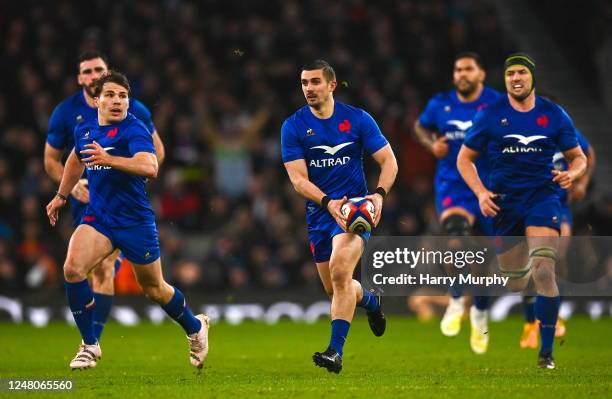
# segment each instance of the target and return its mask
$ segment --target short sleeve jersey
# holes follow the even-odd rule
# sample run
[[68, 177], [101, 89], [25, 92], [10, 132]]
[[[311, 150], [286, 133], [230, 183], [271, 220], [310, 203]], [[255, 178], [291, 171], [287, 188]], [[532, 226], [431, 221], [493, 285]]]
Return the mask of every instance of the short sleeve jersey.
[[[474, 117], [478, 111], [497, 101], [502, 97], [500, 93], [486, 86], [477, 100], [470, 102], [464, 102], [460, 101], [455, 90], [441, 93], [430, 99], [425, 109], [418, 118], [421, 126], [434, 131], [448, 139], [449, 152], [447, 156], [437, 161], [436, 180], [463, 181], [456, 167], [457, 156], [465, 137], [467, 130], [472, 126]], [[482, 180], [486, 182], [488, 175], [487, 159], [483, 157], [477, 161], [477, 169]]]
[[[131, 227], [155, 223], [155, 216], [146, 192], [146, 178], [127, 173], [107, 166], [87, 166], [90, 200], [85, 214], [95, 217], [111, 227]], [[155, 153], [152, 137], [144, 123], [129, 112], [127, 116], [122, 122], [101, 127], [95, 119], [77, 125], [74, 132], [75, 151], [79, 159], [87, 158], [88, 154], [81, 154], [80, 151], [87, 149], [86, 144], [91, 144], [94, 140], [99, 144], [111, 155], [125, 157], [132, 157], [137, 153], [142, 152]]]
[[547, 99], [536, 95], [535, 108], [527, 112], [519, 112], [512, 107], [507, 96], [492, 105], [478, 112], [474, 120], [473, 126], [468, 130], [464, 143], [468, 147], [481, 153], [486, 152], [489, 163], [491, 190], [498, 193], [544, 187], [556, 189], [556, 183], [552, 181], [553, 157], [557, 151], [565, 151], [578, 146], [575, 128], [571, 119], [561, 107]]
[[[308, 106], [304, 106], [284, 121], [281, 130], [281, 143], [282, 159], [284, 163], [304, 158], [307, 166], [309, 180], [334, 200], [345, 196], [349, 198], [367, 195], [367, 189], [363, 166], [363, 154], [372, 155], [388, 143], [372, 116], [362, 109], [335, 101], [333, 116], [327, 119], [316, 118]], [[317, 204], [307, 200], [307, 218], [310, 224], [314, 224], [323, 219], [323, 214], [328, 213]]]

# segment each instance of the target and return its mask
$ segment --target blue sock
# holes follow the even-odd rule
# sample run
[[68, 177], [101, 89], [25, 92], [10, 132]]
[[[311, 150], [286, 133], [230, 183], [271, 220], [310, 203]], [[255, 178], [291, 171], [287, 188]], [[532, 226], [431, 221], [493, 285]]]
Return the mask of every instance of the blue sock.
[[489, 297], [487, 296], [474, 296], [473, 301], [474, 299], [474, 305], [478, 310], [483, 311], [488, 309], [489, 303]]
[[93, 310], [93, 318], [94, 332], [96, 337], [99, 342], [106, 323], [109, 317], [113, 301], [113, 295], [109, 295], [93, 292], [96, 305]]
[[461, 298], [463, 295], [463, 288], [460, 284], [456, 285], [449, 286], [449, 292], [452, 297], [452, 298], [457, 299]]
[[362, 288], [363, 292], [363, 296], [361, 301], [356, 305], [363, 308], [370, 312], [375, 312], [380, 308], [380, 304], [377, 296], [374, 294]]
[[343, 354], [343, 348], [351, 325], [348, 321], [340, 319], [336, 319], [331, 321], [332, 332], [329, 347], [333, 349], [337, 352], [342, 356]]
[[540, 351], [540, 356], [552, 354], [555, 330], [560, 304], [560, 297], [548, 297], [540, 295], [537, 295], [535, 303], [535, 313], [540, 322], [540, 333], [542, 344]]
[[65, 287], [67, 299], [75, 321], [85, 344], [92, 345], [97, 342], [96, 336], [94, 332], [93, 321], [93, 310], [95, 303], [93, 293], [87, 280], [80, 281], [82, 282], [73, 283], [65, 281]]
[[528, 323], [532, 323], [536, 321], [535, 312], [535, 304], [536, 298], [533, 296], [523, 296], [523, 310], [526, 322]]
[[196, 333], [201, 329], [201, 322], [197, 319], [195, 317], [189, 307], [187, 306], [185, 298], [182, 292], [178, 288], [174, 287], [174, 294], [170, 301], [166, 305], [162, 305], [163, 310], [173, 319], [179, 324], [180, 324], [188, 335]]

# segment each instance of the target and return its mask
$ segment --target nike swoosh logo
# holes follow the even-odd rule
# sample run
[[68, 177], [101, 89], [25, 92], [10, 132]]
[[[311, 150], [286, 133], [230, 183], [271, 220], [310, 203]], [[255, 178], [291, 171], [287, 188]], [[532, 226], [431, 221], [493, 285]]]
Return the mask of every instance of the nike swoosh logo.
[[512, 138], [516, 138], [520, 143], [524, 145], [528, 145], [532, 142], [538, 140], [547, 138], [547, 136], [540, 135], [530, 136], [523, 136], [519, 134], [511, 134], [509, 135], [505, 135], [504, 138], [508, 137]]
[[340, 144], [333, 147], [327, 146], [324, 145], [311, 147], [311, 149], [323, 149], [326, 154], [334, 155], [340, 150], [345, 147], [354, 143], [355, 142], [346, 142]]
[[116, 148], [114, 147], [104, 147], [103, 149], [106, 151], [108, 151]]
[[459, 130], [464, 131], [468, 130], [473, 124], [471, 120], [467, 121], [455, 120], [451, 120], [447, 121], [447, 125], [448, 124], [456, 126]]

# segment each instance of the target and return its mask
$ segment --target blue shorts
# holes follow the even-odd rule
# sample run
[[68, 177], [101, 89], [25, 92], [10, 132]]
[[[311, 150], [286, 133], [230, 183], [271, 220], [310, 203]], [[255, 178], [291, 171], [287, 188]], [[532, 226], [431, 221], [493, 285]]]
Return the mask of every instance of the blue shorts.
[[81, 202], [75, 199], [74, 197], [70, 196], [70, 208], [73, 221], [73, 227], [77, 227], [81, 222], [82, 217], [85, 215], [86, 207], [87, 209], [87, 204]]
[[86, 224], [91, 226], [110, 240], [114, 248], [119, 248], [123, 257], [136, 264], [148, 264], [153, 262], [160, 257], [160, 247], [157, 229], [154, 223], [139, 226], [131, 227], [114, 228], [106, 225], [94, 216], [86, 215], [81, 219], [81, 224]]
[[477, 197], [475, 195], [464, 182], [436, 179], [435, 186], [435, 203], [438, 216], [442, 214], [447, 209], [453, 207], [461, 207], [471, 214], [475, 216], [475, 225], [479, 233], [489, 236], [493, 236], [493, 222], [492, 218], [484, 216], [481, 212]]
[[[339, 234], [346, 233], [336, 222], [333, 218], [331, 222], [323, 223], [318, 223], [314, 226], [308, 225], [308, 233], [311, 253], [312, 253], [315, 263], [327, 262], [331, 258], [333, 238]], [[359, 235], [366, 244], [371, 235], [371, 232], [367, 232]]]
[[526, 189], [522, 191], [502, 194], [496, 202], [500, 207], [500, 212], [493, 218], [494, 226], [494, 232], [496, 236], [524, 236], [526, 227], [531, 226], [535, 226], [550, 227], [560, 232], [561, 216], [561, 206], [558, 195], [553, 189]]
[[561, 224], [565, 223], [572, 227], [573, 223], [573, 216], [571, 206], [566, 202], [561, 204]]
[[[87, 204], [81, 202], [75, 199], [71, 195], [70, 199], [71, 205], [71, 212], [73, 220], [73, 227], [75, 228], [82, 223], [82, 219], [86, 212]], [[115, 273], [117, 273], [121, 266], [122, 253], [120, 253], [118, 258], [115, 263]]]

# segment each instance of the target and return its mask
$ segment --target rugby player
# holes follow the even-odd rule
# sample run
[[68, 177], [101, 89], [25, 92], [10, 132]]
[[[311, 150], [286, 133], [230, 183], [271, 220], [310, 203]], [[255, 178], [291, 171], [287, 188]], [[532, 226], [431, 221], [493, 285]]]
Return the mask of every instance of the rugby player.
[[[341, 212], [342, 205], [351, 197], [365, 197], [375, 205], [375, 226], [380, 220], [384, 197], [393, 185], [397, 172], [397, 163], [391, 147], [372, 117], [365, 110], [335, 101], [333, 93], [337, 86], [336, 76], [332, 67], [325, 60], [316, 60], [303, 67], [301, 74], [301, 85], [307, 104], [284, 121], [281, 130], [282, 159], [292, 184], [296, 191], [306, 198], [306, 214], [310, 247], [324, 289], [331, 298], [331, 338], [325, 351], [314, 353], [313, 360], [316, 365], [336, 373], [341, 372], [343, 351], [356, 306], [366, 309], [370, 326], [375, 336], [382, 336], [386, 327], [386, 321], [381, 308], [380, 297], [363, 289], [359, 281], [353, 279], [353, 273], [370, 233], [359, 235], [346, 232], [346, 221]], [[377, 187], [373, 193], [368, 192], [363, 167], [363, 152], [375, 159], [381, 168]]]
[[[434, 184], [435, 190], [435, 203], [439, 221], [446, 236], [490, 235], [492, 231], [492, 220], [480, 212], [477, 198], [463, 180], [457, 170], [456, 159], [467, 131], [472, 125], [472, 121], [476, 113], [501, 97], [500, 93], [484, 85], [486, 74], [478, 54], [471, 52], [463, 52], [455, 57], [453, 72], [453, 90], [438, 94], [431, 99], [415, 123], [414, 130], [419, 142], [438, 159]], [[489, 298], [485, 296], [475, 295], [470, 310], [470, 320], [471, 324], [470, 345], [474, 353], [482, 354], [487, 351], [490, 335], [487, 327]], [[459, 334], [465, 307], [464, 298], [461, 287], [450, 287], [451, 298], [440, 324], [441, 331], [446, 336], [452, 337]], [[486, 159], [482, 158], [477, 161], [479, 177], [486, 185], [488, 181], [488, 169]]]
[[200, 369], [208, 352], [208, 317], [202, 314], [194, 316], [180, 290], [168, 284], [163, 278], [160, 257], [160, 250], [154, 212], [145, 190], [147, 179], [157, 178], [158, 164], [151, 134], [143, 122], [128, 112], [130, 88], [127, 78], [118, 72], [111, 71], [95, 81], [95, 103], [98, 110], [98, 118], [80, 123], [74, 131], [74, 148], [67, 159], [57, 194], [46, 207], [51, 226], [57, 223], [59, 211], [66, 203], [70, 194], [86, 169], [88, 174], [89, 202], [85, 212], [71, 238], [64, 267], [65, 287], [69, 305], [83, 340], [76, 355], [69, 364], [72, 369], [85, 369], [95, 367], [102, 354], [94, 329], [93, 310], [95, 303], [93, 292], [87, 280], [87, 274], [118, 248], [133, 265], [136, 277], [146, 296], [161, 306], [165, 312], [181, 326], [187, 335], [190, 351], [190, 363]]
[[[540, 336], [542, 340], [537, 363], [539, 368], [554, 369], [553, 348], [555, 330], [560, 300], [555, 273], [561, 218], [561, 204], [557, 187], [568, 189], [586, 170], [586, 157], [578, 144], [573, 122], [561, 106], [535, 94], [536, 64], [528, 54], [516, 53], [505, 59], [504, 74], [507, 96], [477, 113], [458, 156], [457, 167], [463, 178], [478, 198], [482, 213], [493, 218], [493, 227], [496, 238], [498, 263], [502, 274], [510, 278], [508, 285], [513, 291], [523, 291], [532, 279], [536, 290], [535, 314], [539, 321]], [[480, 180], [475, 162], [479, 155], [485, 152], [489, 162], [490, 190]], [[561, 151], [568, 163], [568, 169], [564, 171], [553, 170], [553, 157], [557, 150]], [[508, 236], [525, 236], [525, 240], [517, 243]]]

